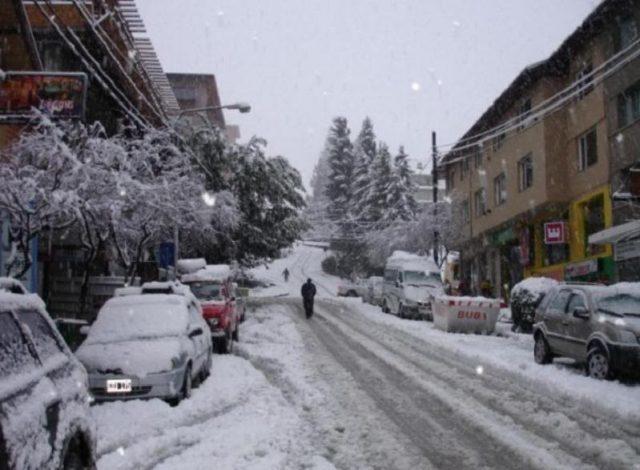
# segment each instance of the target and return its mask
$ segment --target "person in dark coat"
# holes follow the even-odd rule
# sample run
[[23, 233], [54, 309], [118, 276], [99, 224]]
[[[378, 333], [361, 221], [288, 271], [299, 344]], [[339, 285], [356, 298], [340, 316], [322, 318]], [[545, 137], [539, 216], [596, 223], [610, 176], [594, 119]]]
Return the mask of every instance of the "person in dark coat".
[[311, 279], [309, 278], [302, 286], [301, 290], [301, 294], [303, 298], [303, 303], [305, 311], [306, 317], [309, 318], [313, 315], [313, 309], [314, 297], [316, 294], [316, 288]]

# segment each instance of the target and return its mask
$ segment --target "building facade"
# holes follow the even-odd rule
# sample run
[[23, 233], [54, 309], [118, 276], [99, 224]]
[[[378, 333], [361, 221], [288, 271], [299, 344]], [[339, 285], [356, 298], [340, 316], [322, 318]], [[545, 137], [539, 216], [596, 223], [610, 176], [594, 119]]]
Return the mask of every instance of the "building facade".
[[607, 243], [593, 243], [590, 237], [614, 225], [612, 182], [619, 166], [612, 166], [620, 139], [626, 144], [625, 172], [637, 157], [638, 141], [611, 134], [612, 122], [618, 114], [616, 94], [635, 85], [632, 63], [620, 68], [636, 49], [637, 31], [626, 23], [628, 16], [634, 17], [638, 1], [608, 0], [598, 6], [576, 31], [547, 59], [525, 68], [443, 159], [448, 195], [462, 206], [465, 217], [463, 242], [457, 248], [461, 253], [461, 276], [477, 293], [481, 282], [490, 281], [495, 296], [507, 297], [511, 287], [522, 278], [535, 275], [565, 280], [615, 281], [618, 275], [611, 245]]

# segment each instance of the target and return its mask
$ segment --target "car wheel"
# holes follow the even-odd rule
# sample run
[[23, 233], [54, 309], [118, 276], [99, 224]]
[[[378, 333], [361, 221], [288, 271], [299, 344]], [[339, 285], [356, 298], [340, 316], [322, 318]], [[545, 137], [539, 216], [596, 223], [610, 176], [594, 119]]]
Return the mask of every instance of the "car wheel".
[[389, 313], [390, 309], [389, 311], [388, 305], [386, 300], [385, 298], [382, 302], [381, 308], [383, 313]]
[[209, 375], [212, 364], [212, 353], [209, 351], [207, 355], [207, 359], [204, 364], [199, 373], [199, 378], [198, 382], [203, 383]]
[[357, 293], [355, 291], [351, 290], [347, 293], [348, 298], [349, 297], [356, 297], [357, 295]]
[[189, 365], [186, 370], [182, 389], [181, 397], [183, 400], [191, 397], [193, 382], [192, 384], [191, 366]]
[[81, 470], [92, 469], [96, 467], [92, 465], [86, 465], [83, 458], [81, 445], [78, 437], [74, 437], [69, 443], [69, 444], [62, 460], [62, 468], [66, 470]]
[[609, 358], [603, 348], [599, 346], [597, 346], [589, 350], [587, 362], [587, 372], [590, 377], [601, 380], [609, 380], [613, 378]]
[[534, 358], [536, 363], [544, 365], [552, 362], [553, 356], [550, 350], [548, 343], [541, 332], [540, 334], [536, 335], [534, 347]]
[[398, 307], [397, 316], [404, 319], [406, 317], [404, 309], [404, 306], [400, 303]]
[[233, 346], [232, 333], [228, 332], [227, 333], [224, 338], [220, 339], [218, 345], [218, 352], [222, 354], [229, 354], [233, 351]]
[[239, 325], [236, 325], [236, 327], [232, 335], [232, 340], [238, 342], [239, 340]]

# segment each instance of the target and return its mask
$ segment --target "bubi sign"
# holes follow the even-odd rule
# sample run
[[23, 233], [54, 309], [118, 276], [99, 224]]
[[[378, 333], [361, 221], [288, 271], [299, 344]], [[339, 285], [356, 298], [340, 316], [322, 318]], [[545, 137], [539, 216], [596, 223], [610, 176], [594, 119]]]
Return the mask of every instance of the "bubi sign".
[[562, 221], [555, 221], [553, 222], [549, 222], [544, 224], [544, 228], [545, 244], [563, 244], [568, 243], [568, 239], [567, 226], [566, 222]]
[[0, 115], [10, 119], [21, 120], [29, 119], [34, 108], [53, 118], [78, 119], [84, 118], [87, 83], [87, 76], [83, 73], [73, 73], [7, 72], [4, 80], [0, 81]]

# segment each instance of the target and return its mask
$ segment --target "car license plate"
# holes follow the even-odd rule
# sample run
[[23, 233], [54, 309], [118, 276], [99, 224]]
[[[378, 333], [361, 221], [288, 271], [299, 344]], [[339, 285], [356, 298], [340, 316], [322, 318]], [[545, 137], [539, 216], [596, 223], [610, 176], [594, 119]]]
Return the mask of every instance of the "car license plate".
[[126, 393], [132, 391], [132, 383], [131, 379], [113, 379], [106, 381], [106, 387], [107, 393]]

